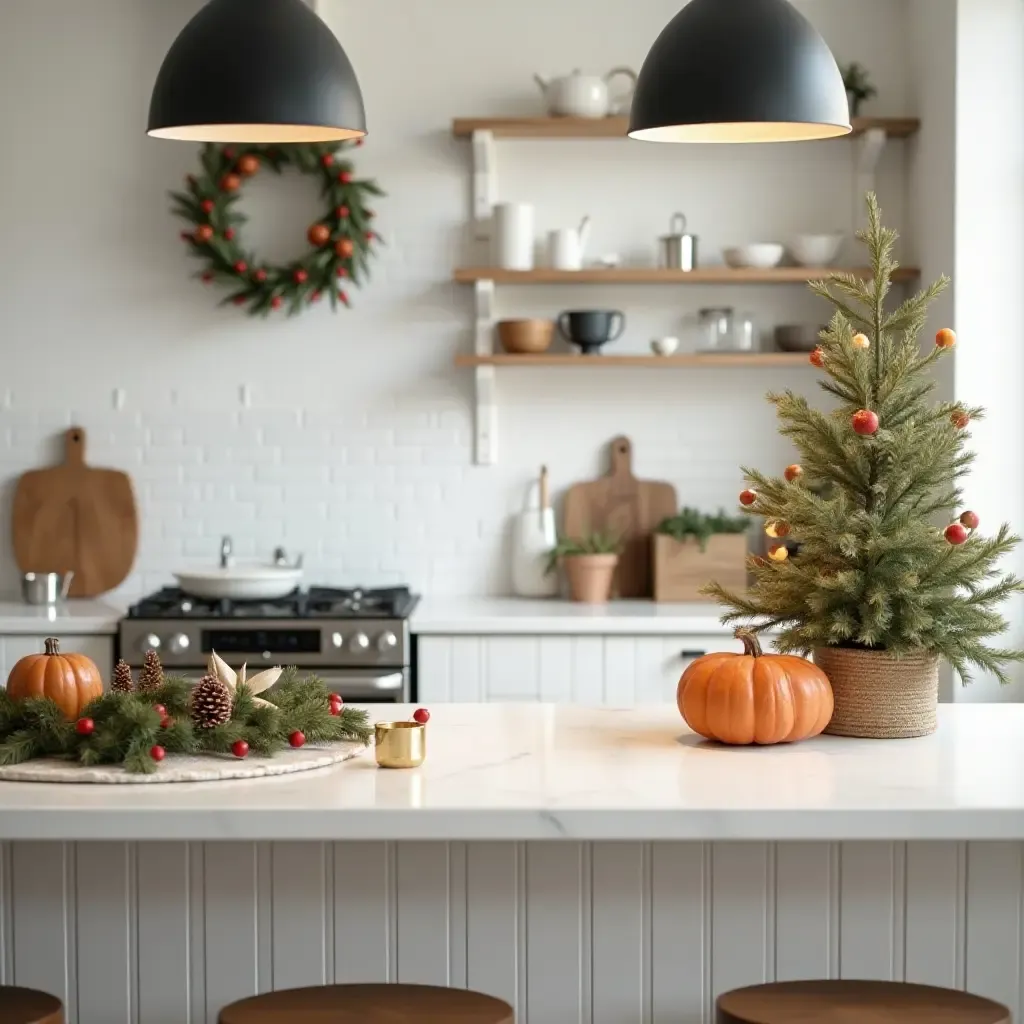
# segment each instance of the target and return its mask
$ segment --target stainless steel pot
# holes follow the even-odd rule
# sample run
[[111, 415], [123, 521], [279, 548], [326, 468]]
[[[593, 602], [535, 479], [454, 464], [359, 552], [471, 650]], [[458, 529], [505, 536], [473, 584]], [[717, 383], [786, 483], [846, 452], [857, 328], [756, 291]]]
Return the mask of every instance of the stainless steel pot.
[[30, 572], [22, 574], [22, 596], [25, 603], [32, 605], [51, 605], [67, 599], [74, 576], [73, 570], [63, 574], [57, 573], [38, 573]]
[[662, 268], [686, 271], [696, 270], [698, 260], [697, 248], [698, 242], [697, 236], [686, 232], [687, 220], [683, 213], [675, 213], [670, 222], [670, 234], [660, 237], [660, 259]]

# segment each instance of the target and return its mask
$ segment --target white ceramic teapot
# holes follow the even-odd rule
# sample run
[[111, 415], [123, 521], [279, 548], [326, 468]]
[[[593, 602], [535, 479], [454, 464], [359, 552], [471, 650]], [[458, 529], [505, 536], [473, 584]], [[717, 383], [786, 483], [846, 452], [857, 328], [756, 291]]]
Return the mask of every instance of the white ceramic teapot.
[[[628, 113], [638, 75], [631, 69], [619, 66], [603, 76], [584, 74], [577, 68], [571, 74], [549, 79], [535, 73], [534, 77], [544, 96], [550, 115], [598, 119], [614, 114]], [[625, 76], [631, 81], [627, 92], [611, 98], [609, 83], [618, 76]]]

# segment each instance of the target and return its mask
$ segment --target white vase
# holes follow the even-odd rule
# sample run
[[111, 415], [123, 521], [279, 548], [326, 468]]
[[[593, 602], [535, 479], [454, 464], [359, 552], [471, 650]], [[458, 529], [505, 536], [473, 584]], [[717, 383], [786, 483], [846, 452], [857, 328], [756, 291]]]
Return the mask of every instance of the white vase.
[[531, 270], [534, 266], [534, 207], [527, 203], [501, 203], [494, 206], [494, 262], [497, 267], [513, 270]]
[[550, 554], [557, 542], [554, 511], [551, 507], [541, 508], [538, 485], [534, 484], [529, 491], [525, 509], [516, 515], [513, 524], [511, 572], [513, 592], [519, 597], [552, 597], [558, 594], [558, 572], [546, 572]]

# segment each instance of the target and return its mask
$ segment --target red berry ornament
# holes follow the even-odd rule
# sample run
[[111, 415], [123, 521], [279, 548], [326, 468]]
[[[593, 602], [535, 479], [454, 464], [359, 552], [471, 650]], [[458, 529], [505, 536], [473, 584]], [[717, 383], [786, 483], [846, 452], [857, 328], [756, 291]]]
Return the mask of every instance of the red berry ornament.
[[305, 283], [308, 279], [308, 272], [301, 268], [294, 270], [293, 279], [295, 283], [300, 285]]
[[970, 511], [965, 511], [960, 517], [959, 522], [970, 530], [976, 530], [980, 525], [980, 518], [977, 513]]
[[430, 719], [430, 712], [424, 708], [418, 708], [413, 715], [413, 720], [419, 724], [426, 724]]
[[281, 308], [283, 304], [283, 299], [279, 296], [274, 296], [271, 300], [271, 308], [276, 310]]
[[167, 711], [165, 706], [161, 704], [153, 704], [153, 709], [156, 713], [162, 717], [167, 715]]
[[347, 171], [343, 171], [338, 174], [338, 181], [343, 184], [348, 184], [352, 182], [353, 178], [352, 173]]
[[376, 237], [374, 231], [368, 231], [364, 234], [367, 241], [373, 241]]
[[937, 332], [935, 339], [936, 346], [943, 349], [954, 348], [957, 339], [954, 331], [948, 328], [945, 328]]
[[254, 280], [259, 283], [264, 283], [267, 279], [267, 273], [264, 269], [259, 269], [254, 272], [253, 277]]
[[787, 466], [784, 472], [785, 479], [789, 482], [794, 482], [804, 475], [804, 469], [798, 464], [792, 464]]
[[240, 158], [237, 165], [239, 173], [245, 176], [252, 176], [258, 172], [260, 165], [259, 158], [251, 154], [246, 154]]
[[224, 236], [225, 240], [229, 241], [233, 241], [236, 237], [236, 233], [234, 229], [229, 227], [224, 232]]
[[346, 291], [340, 290], [338, 293], [339, 300], [343, 302], [347, 306], [349, 303], [349, 298]]
[[337, 269], [337, 276], [340, 278], [346, 278], [348, 275], [348, 269], [342, 266]]
[[247, 273], [248, 269], [248, 265], [245, 261], [239, 260], [233, 266], [235, 273], [239, 274], [243, 274]]
[[296, 730], [289, 735], [289, 743], [292, 748], [301, 748], [306, 742], [306, 738], [303, 732]]
[[222, 191], [229, 192], [234, 192], [241, 186], [241, 179], [239, 175], [233, 173], [229, 173], [222, 178], [220, 184]]
[[969, 532], [967, 528], [959, 522], [948, 525], [944, 532], [945, 539], [952, 545], [960, 545], [966, 542], [969, 536]]
[[79, 735], [86, 736], [91, 735], [95, 729], [95, 724], [92, 718], [85, 717], [77, 719], [76, 726], [76, 731]]
[[823, 368], [825, 359], [823, 349], [817, 347], [810, 353], [809, 360], [812, 365], [818, 368]]
[[323, 167], [328, 168], [334, 165], [334, 156], [331, 154], [326, 154], [321, 157], [321, 163]]
[[214, 278], [214, 274], [210, 271], [206, 271], [201, 275], [201, 279], [204, 283], [209, 284], [213, 282]]
[[209, 199], [204, 199], [201, 204], [201, 208], [203, 212], [208, 214], [213, 212], [215, 208], [215, 204], [213, 200]]
[[875, 412], [863, 409], [858, 411], [853, 415], [851, 423], [854, 431], [859, 435], [868, 436], [875, 434], [879, 428], [879, 418]]
[[742, 505], [747, 506], [753, 505], [757, 498], [757, 494], [754, 490], [748, 489], [741, 492], [739, 496], [739, 501]]
[[246, 757], [249, 751], [249, 744], [244, 740], [239, 740], [232, 744], [231, 750], [234, 756], [240, 759]]
[[229, 146], [224, 149], [224, 154], [225, 159], [230, 160], [234, 160], [236, 153], [235, 149]]
[[344, 704], [344, 700], [342, 696], [336, 692], [332, 692], [329, 696], [329, 703], [341, 705]]
[[232, 301], [237, 306], [241, 306], [245, 304], [247, 300], [247, 298], [243, 293], [234, 297]]
[[214, 235], [214, 230], [210, 225], [204, 224], [197, 227], [194, 234], [196, 241], [204, 244], [210, 241]]
[[159, 745], [155, 745], [149, 749], [150, 756], [154, 761], [159, 762], [163, 761], [166, 755], [165, 748]]
[[160, 726], [162, 729], [166, 729], [173, 723], [173, 719], [166, 715], [164, 715], [161, 720]]
[[322, 297], [322, 292], [319, 290], [317, 290], [312, 293], [311, 298], [311, 302], [318, 302]]
[[336, 208], [336, 213], [339, 218], [346, 218], [350, 215], [350, 211], [348, 207], [343, 205]]

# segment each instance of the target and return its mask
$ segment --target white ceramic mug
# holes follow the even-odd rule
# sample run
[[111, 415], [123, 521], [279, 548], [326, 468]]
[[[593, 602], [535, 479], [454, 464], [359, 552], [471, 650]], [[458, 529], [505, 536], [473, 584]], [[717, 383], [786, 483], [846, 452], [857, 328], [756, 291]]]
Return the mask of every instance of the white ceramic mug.
[[581, 243], [580, 232], [574, 228], [563, 228], [549, 231], [548, 246], [549, 261], [552, 268], [562, 270], [581, 270], [583, 266], [583, 247]]
[[532, 270], [534, 266], [534, 209], [532, 204], [509, 202], [498, 204], [494, 207], [494, 261], [498, 267], [514, 270]]

